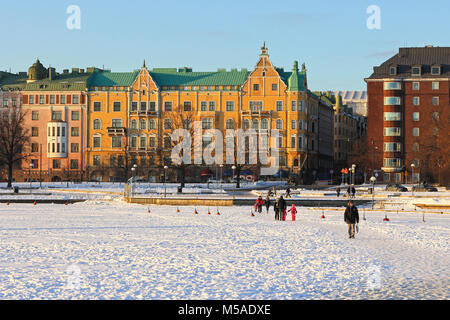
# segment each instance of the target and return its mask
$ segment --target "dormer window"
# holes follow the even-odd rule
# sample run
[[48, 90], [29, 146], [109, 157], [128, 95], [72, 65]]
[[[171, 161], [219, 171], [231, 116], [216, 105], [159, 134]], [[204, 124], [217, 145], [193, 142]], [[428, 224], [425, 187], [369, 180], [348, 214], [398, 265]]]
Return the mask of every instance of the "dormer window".
[[421, 74], [421, 66], [414, 66], [413, 65], [411, 74], [414, 76], [420, 76]]
[[390, 66], [389, 71], [389, 75], [393, 76], [397, 74], [397, 67], [395, 66]]
[[434, 75], [440, 75], [441, 73], [441, 67], [439, 65], [435, 65], [431, 67], [431, 74]]

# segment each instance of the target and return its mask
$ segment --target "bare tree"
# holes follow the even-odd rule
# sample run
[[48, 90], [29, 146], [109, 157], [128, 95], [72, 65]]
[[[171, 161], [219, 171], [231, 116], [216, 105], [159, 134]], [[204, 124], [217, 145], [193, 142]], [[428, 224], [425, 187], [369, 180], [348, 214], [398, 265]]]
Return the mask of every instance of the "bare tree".
[[24, 153], [25, 146], [29, 143], [30, 138], [29, 131], [24, 125], [26, 112], [23, 112], [21, 107], [17, 106], [11, 106], [13, 107], [3, 109], [0, 116], [0, 161], [6, 165], [8, 169], [8, 182], [7, 187], [10, 188], [12, 187], [14, 165], [24, 159], [28, 157], [28, 155]]

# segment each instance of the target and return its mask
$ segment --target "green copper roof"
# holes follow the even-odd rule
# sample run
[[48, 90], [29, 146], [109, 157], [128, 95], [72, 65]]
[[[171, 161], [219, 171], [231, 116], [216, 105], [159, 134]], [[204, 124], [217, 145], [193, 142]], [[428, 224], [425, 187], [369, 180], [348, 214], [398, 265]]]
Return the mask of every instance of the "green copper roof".
[[167, 69], [153, 69], [150, 74], [154, 81], [160, 86], [192, 86], [225, 85], [243, 85], [250, 73], [246, 70], [242, 71], [232, 70], [234, 71], [202, 72], [196, 72], [186, 71], [166, 68]]
[[119, 86], [131, 86], [134, 81], [139, 73], [139, 71], [134, 71], [132, 72], [94, 72], [88, 81], [88, 87], [94, 86], [98, 87]]
[[56, 75], [54, 79], [50, 80], [47, 78], [33, 82], [27, 83], [25, 86], [24, 91], [79, 91], [86, 90], [86, 83], [91, 74], [87, 73], [80, 73], [82, 74], [74, 73], [70, 73], [64, 74], [65, 73]]
[[27, 78], [27, 74], [26, 73], [22, 74], [14, 74], [7, 72], [0, 71], [0, 88], [3, 90], [21, 90], [25, 87]]

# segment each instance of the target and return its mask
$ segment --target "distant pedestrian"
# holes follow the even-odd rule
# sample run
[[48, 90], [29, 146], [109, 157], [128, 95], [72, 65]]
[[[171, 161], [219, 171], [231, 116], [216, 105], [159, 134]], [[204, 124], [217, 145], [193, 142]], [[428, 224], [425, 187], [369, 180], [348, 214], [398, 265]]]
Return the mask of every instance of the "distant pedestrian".
[[359, 216], [357, 207], [354, 205], [352, 200], [350, 200], [347, 207], [346, 207], [344, 215], [344, 221], [347, 223], [349, 236], [350, 239], [354, 239], [355, 233], [355, 224], [359, 224]]
[[275, 219], [276, 220], [280, 220], [280, 216], [279, 212], [280, 214], [279, 201], [281, 199], [277, 198], [275, 201], [274, 205]]
[[341, 190], [339, 186], [336, 188], [336, 193], [338, 198], [340, 194], [340, 192]]
[[351, 188], [352, 187], [348, 186], [347, 191], [347, 195], [350, 199], [351, 193]]
[[286, 190], [286, 198], [290, 197], [290, 189], [289, 186]]
[[266, 213], [268, 213], [270, 206], [270, 198], [268, 194], [265, 200]]
[[353, 185], [351, 189], [352, 195], [352, 197], [355, 198], [356, 191], [354, 186]]
[[285, 220], [286, 212], [286, 203], [283, 197], [284, 196], [280, 196], [279, 203], [279, 209], [281, 217], [283, 221]]
[[293, 221], [295, 221], [297, 210], [295, 206], [295, 204], [292, 204], [291, 208], [287, 211], [290, 211], [291, 212], [292, 220]]

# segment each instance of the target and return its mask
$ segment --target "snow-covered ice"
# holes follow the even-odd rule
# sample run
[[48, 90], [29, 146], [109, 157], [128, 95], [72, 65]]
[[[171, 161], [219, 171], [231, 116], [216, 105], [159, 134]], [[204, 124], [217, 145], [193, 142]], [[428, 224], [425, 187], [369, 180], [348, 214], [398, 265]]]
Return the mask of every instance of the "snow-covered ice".
[[194, 207], [181, 207], [178, 214], [175, 207], [134, 205], [116, 201], [93, 200], [66, 206], [54, 204], [14, 204], [0, 206], [0, 299], [356, 299], [449, 299], [449, 255], [450, 215], [426, 214], [422, 223], [422, 213], [389, 213], [390, 222], [382, 222], [385, 212], [365, 212], [366, 221], [360, 221], [360, 229], [354, 240], [348, 239], [342, 209], [324, 211], [326, 218], [321, 220], [322, 211], [300, 208], [296, 221], [274, 221], [273, 211], [250, 217], [250, 207], [219, 207], [220, 215], [216, 215], [216, 207], [211, 207], [211, 215], [207, 215], [208, 207], [198, 207], [199, 215], [193, 215]]

